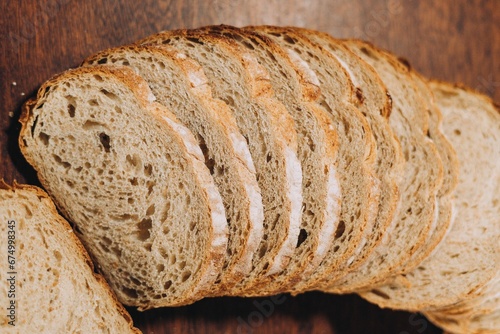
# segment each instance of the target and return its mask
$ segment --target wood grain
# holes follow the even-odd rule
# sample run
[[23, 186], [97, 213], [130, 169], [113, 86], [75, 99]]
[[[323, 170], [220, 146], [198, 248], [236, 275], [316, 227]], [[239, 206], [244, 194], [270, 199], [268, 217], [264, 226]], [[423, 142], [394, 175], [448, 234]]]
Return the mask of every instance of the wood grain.
[[[326, 31], [337, 37], [357, 37], [369, 40], [406, 58], [418, 70], [428, 76], [444, 80], [462, 82], [491, 96], [498, 102], [500, 98], [499, 58], [500, 52], [500, 3], [496, 0], [453, 1], [409, 0], [308, 1], [304, 0], [280, 1], [276, 0], [256, 1], [230, 0], [190, 1], [131, 1], [87, 1], [65, 0], [13, 1], [1, 0], [0, 5], [0, 90], [0, 162], [1, 176], [9, 183], [16, 179], [20, 182], [37, 183], [35, 175], [19, 153], [17, 146], [18, 125], [17, 121], [22, 103], [32, 96], [41, 83], [55, 74], [77, 65], [87, 56], [102, 49], [127, 43], [161, 30], [223, 23], [241, 26], [251, 24], [295, 25]], [[220, 298], [204, 300], [188, 307], [155, 310], [142, 313], [130, 310], [137, 324], [145, 333], [233, 333], [250, 329], [258, 333], [441, 333], [419, 315], [378, 309], [355, 296], [334, 296], [317, 293], [310, 293], [294, 298], [285, 295], [282, 303], [270, 305], [271, 299]]]

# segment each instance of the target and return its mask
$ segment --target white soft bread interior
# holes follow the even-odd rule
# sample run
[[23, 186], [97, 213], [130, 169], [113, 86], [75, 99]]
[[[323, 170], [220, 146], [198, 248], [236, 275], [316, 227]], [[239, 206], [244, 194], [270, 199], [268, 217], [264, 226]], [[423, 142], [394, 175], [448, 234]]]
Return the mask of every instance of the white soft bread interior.
[[240, 132], [228, 107], [223, 101], [213, 98], [206, 76], [198, 63], [170, 47], [150, 45], [152, 46], [126, 46], [103, 51], [87, 59], [85, 65], [107, 64], [126, 65], [133, 69], [147, 81], [158, 102], [166, 106], [196, 137], [204, 155], [206, 164], [221, 194], [224, 203], [229, 232], [228, 245], [223, 269], [212, 288], [213, 293], [217, 293], [221, 290], [229, 289], [236, 283], [242, 280], [251, 270], [253, 256], [262, 238], [264, 213], [260, 189], [257, 183], [255, 169], [246, 140]]
[[500, 119], [500, 114], [490, 99], [466, 89], [438, 82], [430, 82], [436, 101], [443, 114], [442, 126], [444, 133], [456, 150], [460, 165], [459, 179], [455, 194], [455, 220], [451, 229], [434, 254], [419, 265], [414, 271], [407, 274], [405, 278], [363, 294], [361, 296], [383, 307], [396, 307], [415, 311], [430, 310], [454, 304], [478, 294], [497, 274], [500, 269], [500, 192]]
[[36, 98], [28, 103], [20, 120], [22, 126], [19, 143], [26, 158], [36, 169], [40, 180], [65, 216], [75, 224], [75, 230], [103, 272], [122, 303], [144, 309], [156, 307], [188, 304], [202, 298], [211, 287], [222, 267], [227, 244], [227, 226], [221, 197], [205, 164], [203, 155], [193, 135], [163, 105], [153, 102], [154, 97], [145, 81], [129, 68], [105, 66], [101, 65], [70, 70], [46, 82], [40, 89]]
[[[55, 206], [46, 193], [38, 187], [15, 184], [11, 187], [0, 180], [0, 215], [2, 222], [0, 228], [3, 250], [0, 256], [2, 264], [12, 263], [11, 271], [2, 265], [5, 274], [0, 281], [0, 301], [5, 308], [0, 319], [0, 332], [7, 333], [140, 333], [139, 329], [133, 328], [130, 316], [117, 300], [102, 276], [94, 272], [92, 261], [66, 220], [57, 213]], [[5, 309], [15, 301], [13, 312]], [[7, 318], [6, 314], [14, 316]]]

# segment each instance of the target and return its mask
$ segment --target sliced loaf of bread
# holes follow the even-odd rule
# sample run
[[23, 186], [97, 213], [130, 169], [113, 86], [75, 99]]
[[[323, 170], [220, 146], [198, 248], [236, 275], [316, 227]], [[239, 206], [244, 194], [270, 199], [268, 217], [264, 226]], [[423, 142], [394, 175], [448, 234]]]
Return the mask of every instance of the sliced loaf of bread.
[[303, 174], [302, 189], [303, 194], [302, 217], [300, 231], [295, 250], [287, 267], [281, 272], [261, 278], [259, 284], [244, 294], [267, 295], [277, 294], [288, 290], [304, 277], [307, 277], [314, 272], [325, 256], [333, 240], [335, 228], [338, 223], [340, 207], [340, 189], [337, 176], [336, 163], [338, 146], [336, 133], [326, 110], [318, 104], [319, 90], [316, 76], [299, 57], [286, 50], [265, 36], [250, 31], [228, 26], [211, 26], [201, 29], [211, 33], [220, 34], [233, 40], [253, 54], [259, 62], [269, 72], [270, 82], [278, 99], [285, 105], [295, 121], [298, 137], [298, 152]]
[[344, 273], [355, 270], [369, 255], [381, 241], [383, 236], [394, 216], [399, 199], [399, 192], [398, 183], [402, 177], [405, 163], [400, 144], [389, 124], [389, 118], [392, 108], [392, 102], [385, 86], [373, 68], [350, 50], [338, 40], [325, 33], [300, 28], [301, 33], [305, 34], [312, 40], [319, 44], [336, 58], [349, 75], [355, 87], [356, 97], [356, 105], [369, 123], [376, 142], [376, 161], [375, 170], [377, 177], [380, 181], [380, 197], [377, 216], [371, 227], [366, 229], [362, 240], [359, 244], [356, 253], [336, 271], [337, 275], [331, 275], [322, 282], [328, 285]]
[[436, 218], [429, 235], [423, 246], [405, 263], [401, 269], [403, 273], [411, 271], [433, 252], [451, 228], [452, 220], [453, 194], [458, 182], [459, 167], [458, 158], [454, 149], [442, 131], [442, 115], [440, 110], [435, 101], [434, 96], [426, 80], [418, 73], [410, 68], [408, 62], [403, 61], [410, 71], [413, 83], [414, 81], [429, 113], [429, 125], [428, 134], [435, 144], [443, 164], [443, 182], [438, 192]]
[[127, 67], [95, 66], [70, 70], [59, 75], [42, 85], [35, 99], [26, 104], [20, 120], [22, 127], [19, 140], [21, 150], [28, 161], [36, 169], [40, 180], [65, 216], [75, 224], [75, 230], [99, 266], [122, 303], [143, 309], [188, 304], [205, 296], [218, 276], [224, 261], [227, 243], [227, 225], [221, 197], [205, 164], [203, 154], [194, 137], [164, 106], [154, 102], [155, 97], [144, 80]]
[[437, 103], [443, 114], [443, 121], [442, 125], [444, 133], [456, 150], [460, 165], [459, 181], [455, 193], [456, 217], [451, 229], [435, 253], [423, 262], [413, 271], [405, 275], [404, 279], [362, 294], [362, 297], [383, 307], [403, 308], [407, 310], [429, 310], [449, 306], [481, 293], [481, 289], [493, 279], [500, 269], [500, 199], [500, 118], [500, 113], [488, 98], [464, 88], [438, 82], [431, 82], [431, 87], [436, 98]]
[[293, 119], [283, 104], [276, 99], [267, 71], [258, 62], [253, 55], [232, 40], [219, 35], [190, 30], [164, 31], [138, 42], [140, 44], [159, 44], [172, 46], [194, 59], [202, 66], [214, 95], [228, 104], [242, 134], [246, 138], [255, 167], [264, 205], [264, 233], [258, 249], [253, 258], [251, 273], [232, 289], [223, 293], [239, 295], [257, 282], [260, 277], [281, 272], [287, 265], [296, 247], [300, 229], [302, 198], [302, 175], [300, 163], [297, 154], [297, 136]]
[[292, 50], [305, 62], [316, 75], [321, 90], [320, 103], [327, 111], [337, 129], [339, 141], [339, 172], [342, 200], [340, 218], [335, 237], [326, 257], [316, 271], [296, 284], [292, 291], [300, 292], [315, 288], [318, 281], [330, 275], [355, 252], [357, 245], [361, 242], [364, 230], [371, 225], [377, 214], [379, 186], [374, 172], [376, 145], [369, 125], [365, 118], [353, 103], [353, 85], [348, 75], [337, 60], [327, 51], [312, 42], [304, 35], [292, 28], [285, 28], [269, 26], [260, 26], [244, 28], [264, 34], [286, 49]]
[[0, 256], [3, 274], [0, 283], [0, 301], [4, 307], [0, 322], [0, 333], [141, 333], [132, 326], [132, 319], [116, 298], [102, 276], [95, 273], [91, 259], [66, 220], [58, 214], [55, 206], [44, 191], [33, 186], [15, 184], [11, 187], [0, 180], [0, 215], [2, 222], [0, 228], [3, 250]]
[[435, 220], [436, 210], [436, 199], [437, 193], [442, 184], [443, 174], [442, 162], [435, 146], [431, 139], [427, 137], [428, 123], [429, 116], [422, 100], [418, 94], [416, 86], [412, 82], [407, 68], [400, 63], [394, 56], [366, 42], [354, 40], [347, 40], [342, 42], [374, 68], [388, 89], [393, 102], [393, 108], [389, 123], [400, 142], [406, 162], [404, 172], [404, 176], [399, 182], [400, 196], [400, 201], [393, 219], [381, 242], [363, 264], [340, 281], [332, 282], [331, 286], [323, 290], [338, 293], [347, 293], [362, 289], [370, 288], [392, 276], [397, 275], [401, 265], [405, 263], [427, 240], [431, 227]]
[[246, 141], [240, 132], [228, 107], [223, 101], [212, 98], [212, 94], [205, 75], [200, 65], [185, 55], [165, 46], [126, 46], [103, 51], [87, 59], [84, 63], [88, 65], [105, 64], [127, 65], [132, 68], [147, 81], [158, 102], [166, 106], [196, 136], [205, 158], [205, 163], [214, 179], [224, 202], [229, 231], [228, 246], [223, 269], [212, 288], [214, 294], [220, 289], [226, 290], [243, 279], [251, 271], [252, 259], [262, 238], [263, 226], [263, 209], [262, 200], [256, 178], [254, 165]]

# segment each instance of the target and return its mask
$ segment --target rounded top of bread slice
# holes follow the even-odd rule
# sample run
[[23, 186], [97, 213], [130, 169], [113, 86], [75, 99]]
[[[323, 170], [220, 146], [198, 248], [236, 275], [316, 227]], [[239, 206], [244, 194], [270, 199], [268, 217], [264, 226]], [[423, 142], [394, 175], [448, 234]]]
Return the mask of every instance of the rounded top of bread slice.
[[[16, 184], [9, 186], [0, 179], [0, 215], [3, 222], [0, 227], [0, 231], [5, 239], [1, 242], [6, 248], [0, 257], [3, 263], [9, 263], [7, 256], [10, 255], [15, 261], [14, 267], [3, 277], [0, 284], [1, 290], [7, 292], [9, 288], [9, 275], [16, 280], [15, 296], [17, 319], [2, 316], [0, 327], [13, 329], [21, 333], [44, 333], [48, 332], [69, 333], [79, 332], [86, 333], [93, 333], [105, 331], [109, 333], [141, 333], [132, 326], [132, 320], [127, 312], [117, 300], [102, 276], [94, 272], [91, 259], [66, 220], [58, 214], [55, 206], [45, 192], [38, 187]], [[14, 241], [7, 252], [7, 236]], [[1, 300], [8, 302], [6, 293]], [[13, 321], [14, 327], [6, 321]]]
[[141, 309], [187, 304], [203, 297], [216, 278], [222, 266], [227, 243], [227, 226], [221, 197], [205, 164], [202, 152], [191, 132], [185, 127], [163, 106], [154, 102], [155, 98], [145, 81], [127, 67], [96, 66], [69, 70], [46, 82], [40, 89], [36, 98], [28, 103], [21, 118], [22, 127], [19, 143], [26, 158], [36, 169], [41, 182], [54, 199], [59, 208], [76, 225], [76, 231], [91, 254], [96, 259], [119, 298], [124, 304], [137, 306]]

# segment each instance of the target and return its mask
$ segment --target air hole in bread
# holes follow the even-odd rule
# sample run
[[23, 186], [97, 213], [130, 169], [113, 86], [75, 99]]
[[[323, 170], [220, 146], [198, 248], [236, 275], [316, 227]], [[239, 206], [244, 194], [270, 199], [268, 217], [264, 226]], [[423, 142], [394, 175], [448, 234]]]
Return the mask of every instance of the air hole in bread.
[[342, 220], [340, 220], [335, 233], [335, 238], [339, 238], [344, 234], [345, 230], [345, 222]]
[[199, 39], [192, 37], [186, 37], [186, 39], [194, 43], [202, 45], [205, 44], [199, 40]]
[[172, 282], [173, 281], [170, 280], [166, 281], [164, 285], [164, 289], [167, 290], [172, 286]]
[[292, 38], [290, 36], [284, 35], [283, 37], [284, 41], [286, 41], [288, 43], [294, 45], [292, 44], [296, 44], [296, 41]]
[[137, 186], [138, 184], [138, 179], [136, 177], [132, 177], [134, 178], [129, 179], [130, 184], [134, 186]]
[[196, 223], [195, 221], [191, 221], [189, 225], [189, 229], [191, 232], [195, 230], [194, 229], [196, 228]]
[[144, 172], [145, 176], [151, 176], [152, 174], [152, 166], [149, 164], [145, 164], [144, 167]]
[[374, 55], [371, 51], [364, 47], [362, 47], [361, 46], [360, 51], [369, 57], [375, 60], [379, 60], [376, 58], [378, 57]]
[[122, 255], [122, 251], [117, 247], [112, 247], [111, 250], [116, 256], [118, 258], [120, 258]]
[[76, 108], [75, 105], [70, 103], [69, 105], [68, 103], [67, 109], [68, 113], [71, 118], [75, 117], [75, 112]]
[[155, 212], [155, 204], [153, 204], [149, 206], [146, 212], [146, 215], [149, 216], [153, 215]]
[[108, 60], [107, 58], [102, 58], [98, 60], [97, 63], [98, 64], [105, 64], [109, 61]]
[[272, 157], [271, 153], [268, 153], [266, 157], [266, 162], [270, 162], [272, 158]]
[[225, 96], [223, 99], [224, 103], [225, 101], [228, 106], [234, 107], [235, 105], [234, 99], [230, 96]]
[[370, 291], [374, 294], [378, 296], [379, 296], [384, 299], [388, 300], [391, 298], [388, 295], [381, 291], [374, 289], [375, 290]]
[[244, 41], [242, 41], [242, 43], [246, 48], [250, 50], [254, 50], [255, 49], [253, 45], [251, 43]]
[[106, 133], [102, 132], [99, 135], [99, 139], [101, 143], [105, 150], [105, 152], [109, 153], [110, 151], [110, 146], [111, 148], [110, 141], [111, 141], [109, 136]]
[[306, 240], [308, 235], [306, 230], [305, 229], [301, 229], [299, 235], [297, 245], [296, 247], [298, 247]]
[[47, 146], [48, 146], [50, 137], [49, 135], [43, 132], [40, 132], [39, 134], [39, 138], [44, 145]]
[[109, 249], [106, 245], [101, 242], [98, 243], [100, 247], [105, 253], [109, 253]]
[[[34, 136], [35, 129], [38, 121], [38, 114], [35, 118], [31, 127], [31, 135]], [[42, 105], [43, 107], [43, 104]]]
[[135, 167], [137, 167], [141, 164], [141, 160], [139, 156], [135, 154], [133, 156], [129, 155], [126, 156], [126, 161], [130, 164]]
[[108, 245], [108, 246], [112, 244], [112, 240], [107, 237], [103, 237], [102, 240], [104, 243], [104, 244]]
[[140, 241], [144, 241], [150, 238], [150, 230], [152, 227], [152, 220], [149, 218], [143, 218], [137, 225], [138, 229], [137, 233], [137, 237]]
[[168, 256], [168, 254], [165, 248], [161, 247], [160, 246], [159, 251], [160, 255], [164, 258], [166, 259]]
[[117, 100], [119, 99], [117, 95], [105, 89], [100, 89], [100, 92], [108, 98], [113, 100]]
[[133, 299], [137, 299], [139, 297], [137, 292], [136, 290], [125, 287], [122, 287], [122, 291], [129, 297]]
[[95, 121], [89, 120], [88, 120], [83, 124], [82, 128], [85, 130], [93, 129], [95, 128], [104, 127], [104, 124]]
[[267, 250], [267, 244], [262, 244], [261, 248], [260, 248], [258, 253], [261, 258], [266, 254]]
[[174, 265], [177, 261], [176, 255], [175, 254], [171, 254], [169, 257], [169, 263], [170, 265]]
[[95, 80], [97, 80], [98, 82], [102, 82], [105, 80], [102, 78], [103, 77], [97, 74], [93, 74], [95, 75], [93, 76]]
[[74, 183], [69, 180], [66, 180], [66, 184], [67, 184], [69, 188], [73, 189], [74, 187]]
[[58, 164], [62, 166], [66, 169], [66, 168], [70, 168], [71, 166], [72, 165], [68, 162], [62, 160], [58, 155], [54, 154], [52, 155], [54, 159]]
[[188, 280], [191, 276], [191, 272], [189, 271], [184, 272], [181, 276], [181, 281], [184, 282]]
[[154, 189], [154, 187], [156, 183], [154, 181], [150, 180], [149, 181], [148, 180], [146, 184], [147, 186], [148, 192], [147, 194], [148, 196], [151, 195]]
[[460, 136], [461, 135], [461, 131], [459, 129], [455, 129], [453, 132], [455, 135]]
[[88, 102], [89, 105], [92, 106], [98, 106], [99, 104], [97, 100], [95, 99], [90, 99]]

